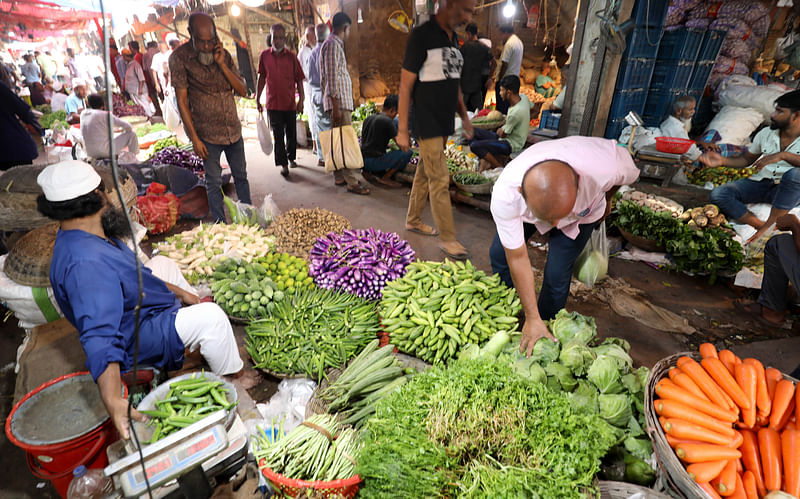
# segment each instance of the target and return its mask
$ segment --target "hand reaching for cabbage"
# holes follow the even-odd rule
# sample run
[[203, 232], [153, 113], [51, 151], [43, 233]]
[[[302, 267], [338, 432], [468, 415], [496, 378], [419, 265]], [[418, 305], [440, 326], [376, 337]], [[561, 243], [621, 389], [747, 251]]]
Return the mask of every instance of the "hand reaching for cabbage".
[[520, 342], [520, 352], [530, 357], [535, 344], [539, 339], [544, 337], [555, 341], [555, 339], [548, 329], [546, 324], [542, 320], [542, 319], [538, 317], [536, 318], [527, 318], [522, 329], [522, 336]]

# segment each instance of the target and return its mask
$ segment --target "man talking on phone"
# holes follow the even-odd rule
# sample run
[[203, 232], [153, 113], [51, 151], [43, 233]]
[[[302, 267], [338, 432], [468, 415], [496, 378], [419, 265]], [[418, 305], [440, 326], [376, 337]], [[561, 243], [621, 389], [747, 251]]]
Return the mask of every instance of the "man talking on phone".
[[190, 15], [188, 25], [190, 41], [175, 49], [169, 59], [169, 69], [185, 131], [193, 144], [194, 152], [204, 160], [206, 187], [211, 214], [217, 222], [224, 222], [223, 197], [221, 190], [221, 177], [220, 156], [224, 152], [232, 173], [239, 201], [251, 204], [250, 190], [247, 178], [246, 165], [241, 128], [233, 93], [243, 96], [247, 96], [247, 89], [233, 62], [231, 55], [224, 49], [218, 37], [213, 19], [205, 13], [196, 12]]

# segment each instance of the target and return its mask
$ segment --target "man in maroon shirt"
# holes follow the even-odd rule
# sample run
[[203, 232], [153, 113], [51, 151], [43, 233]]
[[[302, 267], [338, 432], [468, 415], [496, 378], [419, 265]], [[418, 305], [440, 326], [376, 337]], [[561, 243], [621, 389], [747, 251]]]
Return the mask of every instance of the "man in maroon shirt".
[[[306, 78], [295, 53], [286, 48], [286, 32], [283, 24], [272, 24], [270, 34], [272, 47], [263, 51], [260, 56], [256, 97], [258, 111], [262, 113], [261, 94], [266, 85], [266, 106], [275, 144], [275, 164], [282, 169], [281, 174], [288, 179], [289, 173], [288, 166], [296, 167], [296, 113], [302, 113], [304, 97], [302, 81]], [[299, 96], [299, 100], [295, 102], [295, 91]]]

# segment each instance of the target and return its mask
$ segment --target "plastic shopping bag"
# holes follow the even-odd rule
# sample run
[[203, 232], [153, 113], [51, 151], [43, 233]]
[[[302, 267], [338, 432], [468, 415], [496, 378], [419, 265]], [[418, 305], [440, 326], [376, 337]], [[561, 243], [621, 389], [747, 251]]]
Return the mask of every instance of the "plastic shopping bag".
[[275, 218], [280, 215], [280, 211], [273, 199], [270, 192], [265, 198], [261, 206], [259, 216], [262, 221], [263, 219], [263, 226], [267, 226], [272, 223]]
[[357, 135], [352, 125], [348, 125], [321, 131], [319, 136], [322, 147], [325, 160], [325, 170], [329, 173], [340, 170], [347, 169], [361, 169], [363, 166], [363, 160]]
[[171, 95], [166, 95], [164, 101], [164, 121], [167, 127], [173, 132], [177, 132], [182, 126], [181, 118], [175, 103], [175, 98]]
[[142, 223], [151, 234], [159, 234], [170, 230], [177, 222], [180, 206], [180, 202], [176, 195], [166, 191], [166, 186], [153, 181], [147, 189], [146, 195], [137, 197], [137, 205], [139, 212], [139, 217]]
[[576, 260], [574, 268], [574, 277], [587, 286], [591, 287], [597, 282], [605, 277], [607, 273], [609, 259], [608, 248], [608, 242], [605, 221], [602, 221], [594, 230], [591, 235], [590, 239]]
[[267, 116], [266, 118], [263, 112], [259, 114], [256, 124], [257, 124], [257, 132], [260, 145], [262, 152], [266, 155], [270, 155], [273, 150], [273, 145]]

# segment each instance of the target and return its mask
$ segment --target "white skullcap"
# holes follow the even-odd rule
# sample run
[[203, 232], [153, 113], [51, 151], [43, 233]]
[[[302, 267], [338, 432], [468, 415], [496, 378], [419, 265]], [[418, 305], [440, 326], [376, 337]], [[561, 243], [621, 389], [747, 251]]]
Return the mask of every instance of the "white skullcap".
[[171, 32], [166, 35], [165, 40], [168, 43], [172, 41], [173, 40], [179, 40], [179, 39], [178, 35], [172, 32]]
[[86, 86], [86, 84], [83, 79], [78, 78], [74, 78], [71, 83], [73, 89], [79, 86]]
[[91, 165], [85, 162], [76, 160], [69, 160], [47, 166], [37, 177], [37, 182], [42, 189], [46, 199], [52, 202], [59, 202], [74, 199], [91, 192], [101, 184], [101, 178]]

